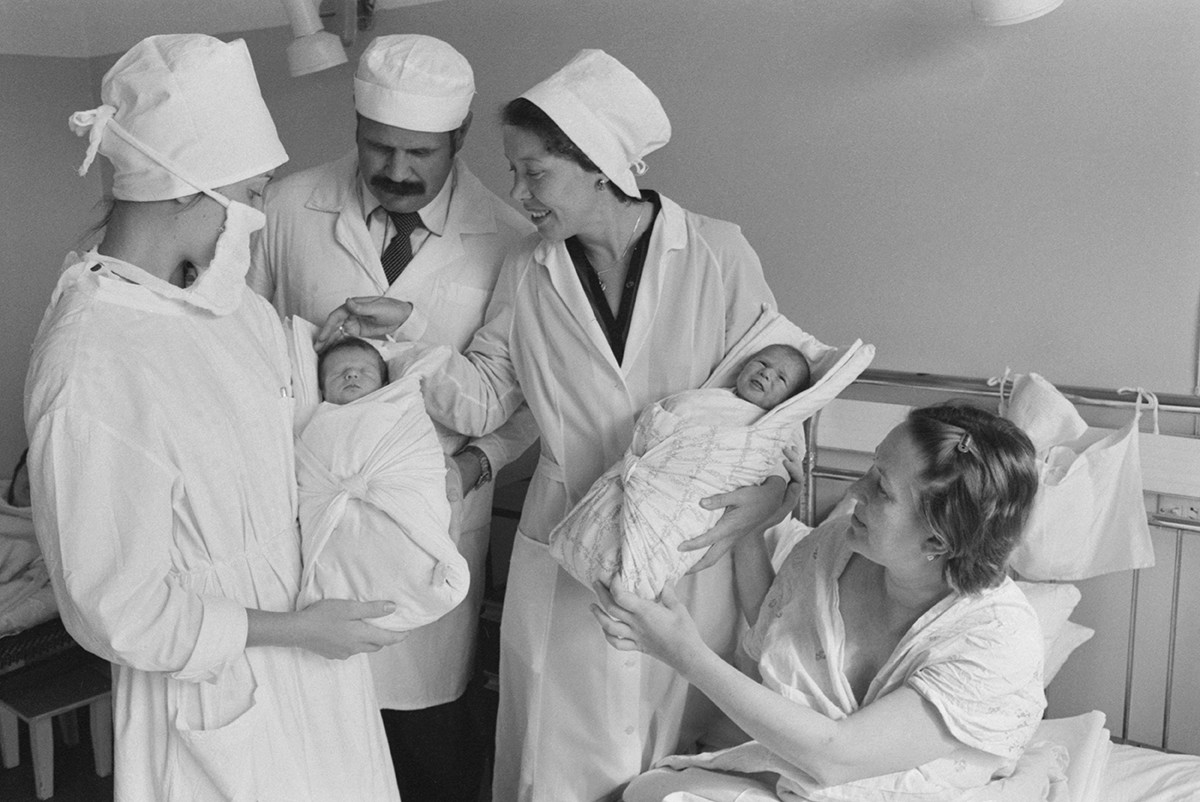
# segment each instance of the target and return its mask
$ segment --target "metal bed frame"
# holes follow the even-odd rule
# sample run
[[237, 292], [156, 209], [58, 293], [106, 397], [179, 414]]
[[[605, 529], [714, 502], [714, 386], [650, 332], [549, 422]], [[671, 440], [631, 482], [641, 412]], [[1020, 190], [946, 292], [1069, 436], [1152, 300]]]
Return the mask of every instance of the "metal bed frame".
[[[906, 405], [905, 401], [890, 400], [873, 389], [899, 389], [905, 392], [932, 394], [941, 398], [976, 397], [1000, 401], [1000, 388], [984, 379], [933, 374], [867, 369], [846, 392], [852, 395], [855, 389], [870, 388], [871, 400]], [[1175, 561], [1172, 581], [1161, 751], [1167, 751], [1170, 725], [1184, 536], [1200, 535], [1200, 522], [1161, 513], [1150, 513], [1150, 525], [1175, 531]], [[856, 480], [860, 475], [857, 471], [824, 465], [820, 461], [819, 428], [820, 412], [805, 423], [806, 448], [804, 456], [805, 487], [801, 501], [802, 518], [810, 527], [816, 523], [816, 481], [820, 479], [848, 482]], [[1113, 740], [1154, 749], [1161, 747], [1130, 741], [1129, 732], [1133, 690], [1134, 660], [1140, 569], [1133, 570], [1121, 734]], [[1136, 403], [1135, 391], [1059, 385], [1058, 389], [1079, 408], [1133, 409]], [[1178, 436], [1200, 437], [1200, 397], [1174, 394], [1156, 394], [1159, 413], [1183, 415], [1191, 419], [1190, 432]]]

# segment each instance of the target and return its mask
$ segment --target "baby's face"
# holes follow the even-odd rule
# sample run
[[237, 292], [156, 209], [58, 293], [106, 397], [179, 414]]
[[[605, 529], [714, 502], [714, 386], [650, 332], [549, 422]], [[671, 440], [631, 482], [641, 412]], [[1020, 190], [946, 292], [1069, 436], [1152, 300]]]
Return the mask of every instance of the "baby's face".
[[807, 378], [807, 366], [786, 350], [768, 347], [753, 355], [741, 369], [736, 382], [737, 396], [768, 411], [791, 396]]
[[324, 390], [324, 401], [336, 404], [346, 404], [380, 388], [383, 384], [378, 357], [363, 350], [355, 348], [340, 350], [330, 354], [325, 358], [321, 377]]

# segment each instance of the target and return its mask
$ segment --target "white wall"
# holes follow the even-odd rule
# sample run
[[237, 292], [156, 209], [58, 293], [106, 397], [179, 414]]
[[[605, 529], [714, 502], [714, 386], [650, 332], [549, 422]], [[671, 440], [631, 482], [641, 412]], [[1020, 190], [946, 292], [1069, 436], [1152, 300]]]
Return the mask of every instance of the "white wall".
[[0, 473], [5, 481], [25, 442], [22, 418], [23, 384], [30, 346], [63, 259], [91, 222], [99, 219], [100, 177], [95, 169], [87, 178], [79, 178], [74, 171], [82, 160], [84, 148], [67, 127], [67, 118], [73, 111], [94, 107], [91, 88], [94, 83], [86, 59], [38, 58], [0, 55], [0, 318]]
[[[1191, 0], [1069, 0], [1049, 16], [1017, 27], [985, 28], [972, 21], [966, 0], [644, 0], [447, 0], [436, 4], [378, 12], [374, 34], [417, 30], [455, 43], [476, 66], [479, 93], [466, 155], [474, 170], [495, 190], [507, 191], [507, 173], [494, 116], [499, 105], [555, 70], [581, 47], [602, 47], [624, 61], [659, 94], [675, 126], [673, 142], [650, 158], [644, 182], [697, 211], [739, 222], [760, 254], [783, 311], [828, 342], [862, 337], [879, 345], [876, 367], [968, 375], [996, 375], [1006, 366], [1042, 372], [1058, 383], [1111, 387], [1137, 383], [1164, 392], [1189, 392], [1194, 382], [1200, 262], [1200, 4]], [[0, 353], [0, 461], [19, 444], [19, 383], [28, 344], [62, 250], [99, 188], [70, 174], [83, 150], [65, 131], [65, 116], [77, 106], [81, 68], [67, 59], [34, 59], [22, 64], [15, 87], [5, 66], [0, 117], [6, 146], [14, 132], [20, 147], [0, 152], [4, 187], [5, 350]], [[264, 90], [296, 169], [334, 156], [352, 145], [351, 64], [307, 78], [289, 79], [283, 60], [286, 28], [247, 33]], [[96, 77], [111, 57], [90, 64]], [[30, 200], [49, 212], [27, 211]]]

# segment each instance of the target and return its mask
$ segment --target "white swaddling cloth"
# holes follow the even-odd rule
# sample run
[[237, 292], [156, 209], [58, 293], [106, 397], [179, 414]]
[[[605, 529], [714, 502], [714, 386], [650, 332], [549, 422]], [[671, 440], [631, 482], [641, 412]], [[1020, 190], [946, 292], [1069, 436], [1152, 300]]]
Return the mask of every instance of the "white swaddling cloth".
[[[679, 552], [678, 545], [709, 530], [725, 512], [701, 508], [700, 499], [760, 482], [780, 467], [783, 447], [790, 442], [803, 445], [802, 423], [835, 397], [867, 367], [874, 355], [874, 347], [857, 341], [843, 351], [821, 343], [774, 310], [766, 309], [755, 326], [731, 349], [701, 389], [676, 394], [648, 407], [639, 417], [625, 458], [601, 475], [549, 537], [550, 554], [576, 579], [588, 585], [597, 580], [607, 584], [619, 576], [624, 586], [644, 598], [656, 598], [665, 583], [676, 580], [701, 559], [706, 550]], [[728, 392], [747, 357], [775, 342], [796, 346], [809, 361], [812, 386], [766, 412]]]
[[[320, 402], [313, 408], [316, 373], [310, 323], [293, 319], [293, 348], [313, 370], [296, 370], [297, 427], [296, 453], [303, 563], [299, 606], [326, 598], [394, 601], [398, 607], [392, 614], [369, 622], [398, 632], [435, 621], [458, 605], [466, 595], [470, 581], [468, 567], [450, 536], [451, 508], [447, 499], [445, 463], [440, 443], [425, 409], [417, 377], [405, 377], [344, 406]], [[303, 355], [306, 337], [311, 359]]]

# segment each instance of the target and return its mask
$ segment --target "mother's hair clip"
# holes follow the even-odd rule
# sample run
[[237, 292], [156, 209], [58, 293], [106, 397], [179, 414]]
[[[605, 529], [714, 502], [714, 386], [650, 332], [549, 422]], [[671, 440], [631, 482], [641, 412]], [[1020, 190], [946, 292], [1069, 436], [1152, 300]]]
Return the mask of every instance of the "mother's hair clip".
[[960, 452], [967, 453], [971, 451], [972, 438], [970, 432], [964, 431], [959, 440], [955, 448]]

